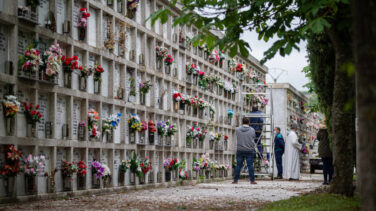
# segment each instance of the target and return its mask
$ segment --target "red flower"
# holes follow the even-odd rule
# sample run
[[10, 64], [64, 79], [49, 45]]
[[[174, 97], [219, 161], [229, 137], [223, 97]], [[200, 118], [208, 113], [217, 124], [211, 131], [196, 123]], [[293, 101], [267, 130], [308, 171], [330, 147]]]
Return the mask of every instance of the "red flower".
[[73, 58], [73, 60], [78, 60], [78, 56], [74, 55]]
[[87, 10], [87, 8], [80, 8], [81, 13], [82, 12]]
[[61, 61], [63, 61], [64, 62], [66, 58], [65, 55], [61, 57]]
[[141, 162], [140, 167], [144, 167], [144, 163], [142, 163]]
[[39, 103], [36, 107], [36, 109], [39, 109]]

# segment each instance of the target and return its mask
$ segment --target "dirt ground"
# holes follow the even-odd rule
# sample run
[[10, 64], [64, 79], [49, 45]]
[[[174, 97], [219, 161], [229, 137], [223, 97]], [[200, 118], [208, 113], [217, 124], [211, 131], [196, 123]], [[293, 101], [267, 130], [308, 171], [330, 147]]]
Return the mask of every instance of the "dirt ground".
[[162, 188], [132, 191], [121, 193], [101, 195], [93, 195], [67, 199], [62, 199], [38, 201], [4, 206], [0, 206], [0, 210], [98, 210], [194, 210], [254, 210], [268, 202], [285, 199], [312, 191], [321, 186], [320, 176], [316, 175], [304, 175], [300, 181], [296, 182], [281, 180], [269, 181], [271, 180], [259, 180], [257, 185], [252, 185], [246, 180], [239, 181], [237, 185], [231, 184], [231, 181], [227, 181], [214, 183], [204, 183], [192, 186], [182, 186], [170, 188]]

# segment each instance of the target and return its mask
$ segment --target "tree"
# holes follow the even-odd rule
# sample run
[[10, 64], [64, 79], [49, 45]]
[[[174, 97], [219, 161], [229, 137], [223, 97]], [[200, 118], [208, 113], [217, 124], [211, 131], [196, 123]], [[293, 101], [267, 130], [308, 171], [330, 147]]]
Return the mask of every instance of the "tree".
[[354, 41], [353, 43], [356, 73], [356, 98], [358, 123], [357, 140], [357, 154], [358, 152], [357, 165], [359, 174], [358, 178], [360, 189], [362, 196], [362, 204], [364, 210], [376, 210], [376, 170], [374, 166], [376, 162], [376, 157], [374, 153], [376, 149], [376, 77], [376, 32], [375, 28], [376, 24], [376, 2], [373, 0], [364, 0], [360, 1], [352, 1]]
[[[239, 50], [243, 56], [248, 56], [249, 45], [239, 37], [246, 30], [255, 31], [259, 34], [259, 38], [267, 41], [275, 35], [279, 38], [264, 54], [263, 62], [271, 58], [277, 53], [283, 56], [291, 53], [293, 48], [299, 50], [297, 43], [307, 38], [309, 33], [318, 34], [326, 30], [334, 51], [334, 79], [332, 108], [331, 112], [332, 120], [332, 131], [335, 172], [336, 176], [333, 180], [332, 191], [349, 196], [353, 195], [352, 176], [353, 167], [347, 163], [354, 157], [349, 153], [354, 145], [355, 141], [354, 130], [353, 99], [354, 94], [352, 78], [348, 74], [353, 60], [351, 48], [351, 6], [348, 0], [319, 0], [315, 1], [305, 0], [257, 0], [253, 1], [245, 0], [181, 0], [181, 11], [178, 17], [173, 20], [173, 25], [193, 25], [200, 31], [192, 40], [194, 46], [205, 43], [210, 50], [217, 46], [222, 50], [228, 50], [230, 56], [235, 56]], [[164, 24], [173, 13], [172, 8], [176, 7], [177, 0], [172, 0], [166, 8], [158, 11], [151, 15], [152, 25], [159, 18]], [[213, 29], [223, 31], [224, 36], [219, 38], [212, 34]]]

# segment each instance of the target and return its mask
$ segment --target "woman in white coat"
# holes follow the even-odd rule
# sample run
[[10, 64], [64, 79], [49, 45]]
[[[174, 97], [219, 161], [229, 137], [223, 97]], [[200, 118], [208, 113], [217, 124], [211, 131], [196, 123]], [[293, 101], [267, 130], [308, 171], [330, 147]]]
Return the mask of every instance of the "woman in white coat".
[[284, 165], [283, 177], [286, 179], [293, 180], [299, 180], [300, 174], [300, 159], [299, 154], [302, 146], [300, 145], [298, 141], [298, 137], [296, 133], [297, 129], [297, 126], [294, 122], [291, 126], [291, 130], [288, 134], [286, 140], [285, 146]]

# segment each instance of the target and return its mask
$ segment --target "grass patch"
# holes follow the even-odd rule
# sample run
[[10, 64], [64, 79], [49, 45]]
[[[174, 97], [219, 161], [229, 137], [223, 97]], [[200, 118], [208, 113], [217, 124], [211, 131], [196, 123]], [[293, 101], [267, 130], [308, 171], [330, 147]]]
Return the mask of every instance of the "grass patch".
[[290, 199], [273, 202], [270, 203], [258, 210], [263, 211], [270, 210], [274, 211], [295, 210], [305, 210], [309, 211], [336, 210], [340, 211], [345, 210], [360, 210], [360, 199], [358, 195], [352, 198], [334, 194], [324, 193], [312, 193], [314, 194], [309, 194], [301, 196], [295, 197], [290, 198]]

